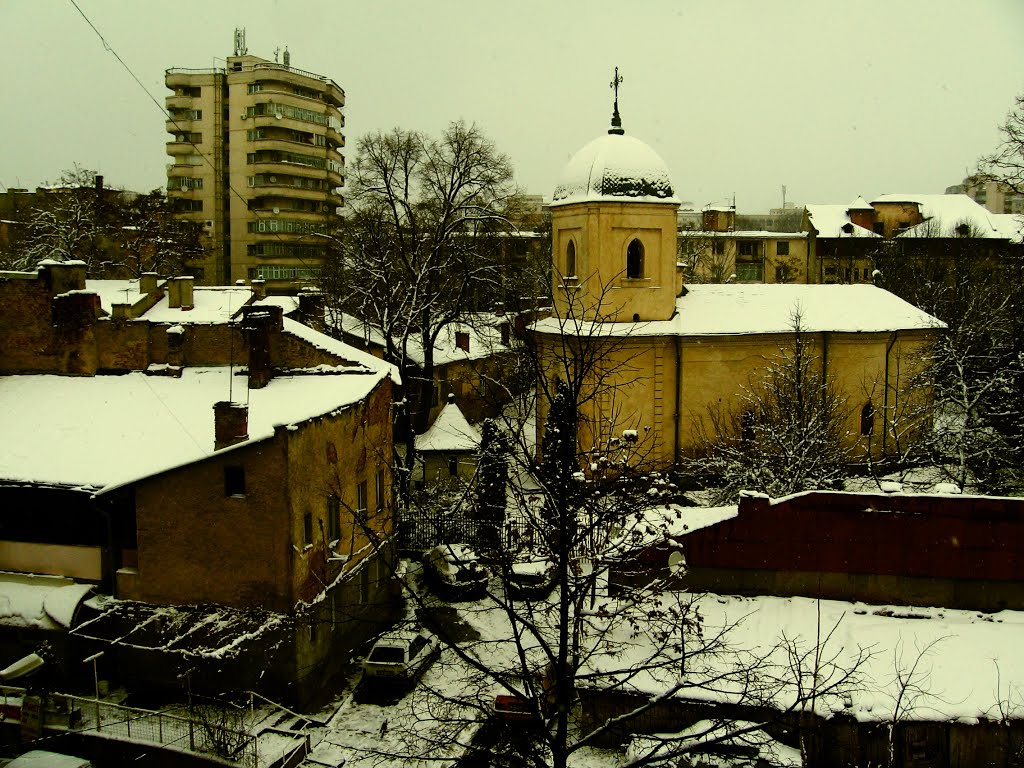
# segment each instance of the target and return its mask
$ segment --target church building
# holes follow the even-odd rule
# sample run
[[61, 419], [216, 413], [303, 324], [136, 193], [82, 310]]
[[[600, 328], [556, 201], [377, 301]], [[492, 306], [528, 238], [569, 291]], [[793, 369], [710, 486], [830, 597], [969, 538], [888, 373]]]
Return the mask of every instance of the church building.
[[[683, 266], [677, 259], [677, 197], [666, 165], [651, 147], [623, 131], [616, 101], [611, 128], [577, 152], [564, 169], [551, 201], [553, 315], [533, 325], [545, 372], [541, 388], [550, 397], [556, 381], [579, 382], [580, 450], [604, 456], [610, 446], [628, 444], [665, 468], [699, 449], [698, 434], [709, 432], [709, 408], [739, 409], [745, 389], [755, 385], [768, 366], [793, 347], [798, 327], [818, 370], [830, 379], [849, 408], [845, 440], [862, 456], [893, 454], [901, 450], [910, 419], [919, 426], [928, 420], [931, 392], [919, 384], [923, 361], [943, 323], [888, 292], [870, 285], [684, 285]], [[549, 401], [542, 394], [538, 408], [538, 437], [542, 434]]]

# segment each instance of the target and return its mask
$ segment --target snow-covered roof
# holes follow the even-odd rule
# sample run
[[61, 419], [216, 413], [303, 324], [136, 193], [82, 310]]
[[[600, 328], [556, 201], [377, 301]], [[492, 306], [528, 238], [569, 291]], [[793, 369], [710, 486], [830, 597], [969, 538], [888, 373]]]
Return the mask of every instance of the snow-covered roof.
[[48, 484], [95, 490], [114, 487], [211, 456], [214, 452], [214, 403], [231, 399], [249, 402], [248, 443], [272, 437], [275, 426], [296, 424], [363, 400], [388, 373], [382, 365], [373, 370], [361, 366], [335, 369], [336, 375], [277, 375], [264, 388], [247, 390], [247, 377], [227, 367], [183, 369], [181, 377], [148, 376], [140, 372], [109, 376], [77, 377], [51, 375], [20, 375], [0, 377], [0, 432], [8, 437], [8, 446], [0, 455], [0, 481]]
[[878, 196], [873, 200], [873, 204], [899, 203], [916, 203], [924, 220], [921, 224], [911, 227], [899, 235], [903, 237], [925, 236], [934, 237], [952, 237], [956, 235], [956, 228], [962, 224], [968, 224], [970, 237], [989, 238], [1000, 238], [1005, 237], [998, 229], [992, 219], [993, 214], [968, 196], [963, 194], [912, 194], [898, 193]]
[[686, 294], [676, 300], [676, 315], [665, 321], [607, 323], [599, 325], [582, 324], [578, 329], [551, 317], [538, 321], [533, 328], [541, 333], [566, 333], [620, 336], [700, 336], [792, 333], [794, 311], [800, 310], [802, 330], [809, 332], [884, 332], [945, 327], [942, 322], [893, 294], [872, 285], [764, 284], [688, 285]]
[[552, 197], [551, 207], [573, 203], [603, 201], [623, 201], [679, 204], [665, 163], [650, 146], [638, 139], [623, 134], [607, 133], [590, 142], [577, 152], [563, 170]]
[[[481, 312], [469, 323], [450, 323], [440, 333], [434, 345], [433, 360], [435, 366], [446, 365], [454, 362], [477, 360], [510, 350], [502, 341], [501, 323], [511, 322], [509, 318]], [[366, 343], [382, 349], [385, 344], [384, 334], [376, 326], [350, 315], [341, 315], [341, 328], [346, 335], [362, 339]], [[424, 365], [423, 347], [418, 336], [410, 335], [407, 351], [410, 359], [417, 365]], [[467, 333], [469, 352], [457, 346], [457, 333]]]
[[[818, 233], [819, 237], [827, 238], [850, 237], [860, 237], [877, 238], [881, 236], [870, 230], [855, 224], [850, 220], [849, 211], [856, 208], [852, 205], [810, 204], [805, 206], [812, 225]], [[870, 209], [872, 207], [865, 203], [863, 207]], [[862, 201], [862, 197], [857, 200]]]
[[858, 195], [858, 196], [848, 207], [849, 210], [873, 210], [873, 206], [864, 199], [863, 196]]
[[102, 280], [86, 279], [85, 290], [94, 292], [99, 295], [102, 309], [110, 313], [114, 304], [134, 304], [144, 296], [139, 289], [139, 280], [135, 279], [129, 280]]
[[167, 294], [162, 298], [148, 311], [140, 319], [152, 322], [161, 322], [191, 324], [227, 324], [239, 311], [242, 306], [250, 302], [253, 291], [248, 287], [217, 287], [195, 286], [193, 290], [193, 309], [170, 308]]
[[443, 408], [429, 429], [415, 439], [416, 451], [423, 452], [475, 451], [479, 448], [481, 437], [479, 431], [468, 422], [458, 405], [453, 401], [449, 401]]
[[280, 295], [273, 295], [254, 301], [253, 304], [261, 306], [280, 306], [285, 315], [289, 314], [297, 310], [299, 306], [299, 302], [298, 297], [294, 296]]
[[343, 358], [348, 361], [361, 365], [373, 371], [378, 371], [390, 376], [396, 385], [401, 383], [399, 368], [376, 357], [371, 354], [331, 337], [297, 321], [284, 316], [283, 321], [283, 330], [303, 340], [312, 346]]
[[0, 625], [53, 630], [70, 628], [78, 607], [93, 590], [92, 584], [79, 584], [68, 578], [57, 576], [34, 575], [0, 572]]
[[705, 231], [698, 230], [687, 233], [703, 237], [706, 236], [714, 238], [724, 238], [728, 239], [756, 237], [756, 238], [787, 239], [806, 238], [809, 234], [805, 232], [787, 232], [763, 230], [740, 230], [718, 231]]
[[991, 217], [998, 232], [1004, 237], [1010, 241], [1018, 244], [1024, 242], [1024, 214], [992, 214]]

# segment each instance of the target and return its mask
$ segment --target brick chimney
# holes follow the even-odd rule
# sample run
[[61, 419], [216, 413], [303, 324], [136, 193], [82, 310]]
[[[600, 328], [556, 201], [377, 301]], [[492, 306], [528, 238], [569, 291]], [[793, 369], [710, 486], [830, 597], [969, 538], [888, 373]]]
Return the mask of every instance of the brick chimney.
[[167, 289], [168, 305], [171, 308], [181, 308], [181, 285], [177, 277], [167, 279], [165, 286], [166, 291]]
[[470, 344], [469, 333], [465, 331], [456, 331], [456, 347], [462, 350], [468, 354], [470, 350]]
[[139, 286], [140, 293], [147, 294], [155, 292], [157, 290], [158, 280], [158, 273], [152, 272], [147, 272], [140, 275]]
[[248, 407], [243, 404], [226, 401], [220, 401], [214, 404], [215, 420], [215, 450], [219, 450], [243, 441], [247, 439], [247, 423]]
[[191, 276], [183, 276], [176, 279], [179, 285], [179, 293], [181, 309], [186, 311], [194, 308], [194, 300], [193, 296], [194, 278]]
[[298, 295], [298, 309], [301, 322], [317, 330], [322, 330], [324, 323], [324, 302], [322, 294], [316, 289], [303, 288]]
[[274, 357], [280, 342], [280, 336], [283, 329], [283, 312], [281, 306], [258, 306], [250, 305], [243, 307], [243, 319], [241, 327], [245, 334], [248, 345], [249, 388], [256, 389], [265, 387], [272, 378], [274, 369]]
[[250, 284], [253, 294], [254, 300], [258, 301], [266, 298], [266, 291], [265, 280], [261, 279], [253, 279]]

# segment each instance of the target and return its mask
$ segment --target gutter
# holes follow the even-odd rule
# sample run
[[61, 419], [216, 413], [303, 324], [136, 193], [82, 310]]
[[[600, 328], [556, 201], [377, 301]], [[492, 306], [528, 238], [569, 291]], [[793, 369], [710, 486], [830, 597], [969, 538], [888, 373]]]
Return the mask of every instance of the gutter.
[[889, 429], [889, 396], [890, 360], [891, 352], [898, 338], [898, 330], [894, 330], [886, 349], [885, 358], [884, 390], [883, 401], [883, 432], [882, 453], [883, 457], [887, 452], [887, 441]]

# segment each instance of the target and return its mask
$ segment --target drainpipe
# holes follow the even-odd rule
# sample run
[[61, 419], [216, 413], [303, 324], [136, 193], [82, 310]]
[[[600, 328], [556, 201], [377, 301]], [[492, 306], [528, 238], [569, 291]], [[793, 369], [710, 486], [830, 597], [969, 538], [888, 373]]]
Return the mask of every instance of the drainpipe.
[[682, 356], [682, 338], [678, 333], [674, 337], [676, 357], [675, 376], [674, 411], [674, 449], [673, 464], [678, 470], [681, 451], [681, 397], [682, 367], [683, 363]]
[[898, 337], [898, 330], [894, 330], [886, 349], [885, 358], [884, 383], [883, 408], [883, 432], [882, 455], [886, 455], [887, 451], [887, 442], [889, 426], [888, 422], [889, 416], [889, 392], [890, 358], [891, 352], [894, 347]]

